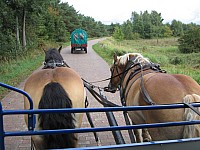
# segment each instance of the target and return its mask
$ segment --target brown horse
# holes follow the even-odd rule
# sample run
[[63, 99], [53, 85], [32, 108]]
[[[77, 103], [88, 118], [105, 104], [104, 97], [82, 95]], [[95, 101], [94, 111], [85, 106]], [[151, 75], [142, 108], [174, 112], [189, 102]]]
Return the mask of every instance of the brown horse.
[[[200, 102], [200, 87], [198, 83], [190, 77], [180, 74], [168, 74], [160, 69], [159, 65], [153, 63], [148, 60], [150, 59], [144, 58], [140, 53], [129, 53], [122, 56], [118, 56], [114, 55], [114, 63], [111, 68], [111, 78], [108, 87], [107, 91], [111, 92], [115, 92], [119, 86], [120, 90], [120, 95], [123, 102], [128, 106], [140, 106], [160, 104], [166, 104], [183, 103]], [[132, 111], [128, 112], [133, 124], [144, 124], [153, 123], [170, 122], [188, 120], [200, 120], [199, 116], [188, 108], [184, 109], [176, 109], [156, 110], [136, 111]], [[189, 126], [169, 127], [157, 128], [153, 128], [145, 129], [134, 130], [136, 137], [136, 141], [139, 142], [155, 140], [165, 140], [186, 138], [195, 137], [200, 137], [200, 125], [191, 125]]]
[[[80, 76], [73, 70], [67, 66], [62, 57], [60, 53], [61, 47], [58, 50], [54, 48], [47, 51], [45, 51], [45, 61], [43, 69], [40, 70], [32, 74], [27, 80], [25, 84], [24, 89], [32, 98], [35, 109], [45, 109], [68, 108], [83, 108], [86, 95], [84, 85], [82, 80]], [[77, 114], [69, 113], [44, 113], [36, 116], [36, 130], [43, 130], [66, 129], [72, 129], [81, 126], [83, 114], [81, 113]], [[36, 135], [31, 138], [33, 142], [36, 149], [47, 149], [60, 148], [77, 147], [77, 134], [52, 134], [50, 135]], [[29, 104], [26, 98], [24, 100], [24, 105], [25, 109], [29, 109]], [[27, 115], [26, 114], [25, 120], [28, 125]]]

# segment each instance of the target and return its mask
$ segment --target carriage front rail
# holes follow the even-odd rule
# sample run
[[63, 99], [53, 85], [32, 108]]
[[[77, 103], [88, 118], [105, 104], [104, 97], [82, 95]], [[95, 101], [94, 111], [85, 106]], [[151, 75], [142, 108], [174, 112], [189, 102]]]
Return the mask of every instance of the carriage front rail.
[[[200, 124], [200, 120], [185, 121], [175, 122], [166, 122], [162, 123], [144, 124], [135, 125], [117, 126], [100, 127], [92, 128], [81, 128], [72, 129], [50, 130], [40, 130], [34, 131], [34, 117], [33, 117], [35, 114], [46, 113], [75, 113], [98, 112], [102, 112], [125, 111], [131, 111], [146, 110], [169, 109], [185, 108], [188, 107], [184, 104], [172, 104], [164, 105], [142, 106], [138, 106], [116, 107], [94, 108], [77, 108], [55, 109], [44, 109], [16, 110], [5, 110], [2, 108], [2, 104], [0, 102], [0, 149], [3, 150], [5, 149], [5, 145], [4, 140], [6, 137], [15, 136], [24, 136], [37, 135], [67, 133], [74, 133], [97, 132], [103, 132], [107, 131], [126, 130], [135, 129], [152, 128], [163, 127], [178, 126], [198, 124]], [[198, 146], [200, 142], [200, 138], [192, 138], [188, 139], [183, 139], [163, 141], [150, 142], [140, 143], [124, 144], [120, 145], [110, 146], [90, 147], [92, 148], [87, 147], [86, 149], [130, 149], [134, 147], [136, 149], [141, 149], [143, 146], [143, 149], [147, 148], [147, 146], [153, 146], [151, 147], [161, 146], [161, 144], [163, 148], [169, 147], [167, 148], [173, 148], [174, 146], [173, 144], [179, 145], [180, 144], [182, 148], [187, 149], [185, 148], [189, 146], [187, 145], [193, 145], [192, 149], [197, 149]], [[22, 131], [8, 132], [4, 130], [3, 116], [8, 115], [16, 115], [19, 114], [27, 114], [31, 116], [29, 120], [32, 123], [29, 123], [28, 131]], [[28, 96], [28, 94], [21, 90], [15, 90], [15, 91], [20, 93], [24, 95], [24, 96]], [[190, 105], [194, 106], [192, 107], [200, 107], [200, 103], [194, 103]], [[9, 86], [5, 86], [5, 84], [0, 83], [0, 87], [1, 86], [5, 87], [11, 89], [14, 87]]]

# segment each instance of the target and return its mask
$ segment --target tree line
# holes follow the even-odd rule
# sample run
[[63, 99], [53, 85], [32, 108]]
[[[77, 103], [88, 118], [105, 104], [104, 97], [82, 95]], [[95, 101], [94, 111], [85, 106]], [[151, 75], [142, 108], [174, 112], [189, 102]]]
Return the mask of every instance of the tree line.
[[[174, 20], [170, 23], [163, 24], [163, 19], [160, 12], [153, 11], [150, 13], [146, 11], [138, 13], [133, 11], [130, 19], [126, 21], [122, 24], [114, 24], [106, 25], [99, 21], [95, 21], [95, 19], [91, 17], [83, 15], [76, 11], [74, 7], [69, 5], [68, 3], [61, 3], [60, 0], [1, 0], [0, 3], [1, 8], [0, 11], [0, 60], [7, 61], [23, 56], [27, 54], [37, 48], [45, 42], [43, 41], [64, 42], [68, 42], [70, 39], [70, 34], [73, 30], [77, 28], [81, 28], [85, 30], [90, 38], [95, 37], [112, 36], [118, 40], [132, 40], [140, 38], [146, 39], [170, 37], [172, 36], [179, 37], [183, 36], [189, 32], [194, 29], [199, 28], [199, 25], [192, 23], [188, 24], [184, 24], [180, 21]], [[196, 32], [192, 32], [197, 36], [199, 35], [199, 30]], [[195, 44], [199, 46], [199, 43], [196, 39]], [[180, 42], [183, 42], [188, 40], [181, 39]], [[200, 51], [197, 47], [194, 51]], [[195, 35], [193, 34], [189, 34], [190, 36]], [[183, 51], [189, 51], [184, 49]]]
[[74, 29], [79, 28], [85, 29], [89, 37], [100, 37], [108, 35], [107, 29], [108, 27], [99, 21], [95, 21], [93, 17], [84, 16], [83, 14], [79, 14], [74, 8], [67, 3], [61, 3], [60, 0], [1, 0], [0, 3], [1, 8], [0, 11], [0, 59], [4, 61], [5, 60], [11, 60], [21, 56], [26, 55], [30, 51], [36, 48], [40, 45], [45, 41], [66, 42], [70, 41], [70, 34]]
[[144, 11], [139, 14], [136, 12], [132, 12], [131, 18], [122, 24], [123, 25], [117, 24], [111, 24], [113, 31], [113, 36], [116, 40], [120, 41], [125, 39], [125, 40], [146, 39], [151, 39], [156, 38], [158, 43], [158, 38], [178, 37], [179, 46], [178, 47], [181, 52], [185, 53], [200, 52], [200, 26], [194, 23], [185, 24], [180, 21], [174, 20], [172, 20], [171, 24], [169, 23], [163, 23], [164, 19], [162, 18], [161, 13], [159, 13], [155, 11], [151, 11], [151, 13], [147, 12], [149, 11]]
[[119, 36], [124, 38], [123, 39], [129, 40], [141, 38], [143, 39], [162, 38], [175, 36], [173, 37], [180, 37], [182, 36], [189, 31], [200, 26], [194, 23], [186, 24], [183, 23], [174, 19], [171, 23], [163, 23], [164, 19], [162, 18], [161, 13], [159, 13], [155, 11], [151, 11], [151, 13], [147, 12], [149, 11], [144, 11], [139, 14], [136, 12], [132, 12], [131, 16], [132, 17], [121, 25], [119, 24], [111, 24], [116, 32], [119, 32], [119, 29], [122, 35]]

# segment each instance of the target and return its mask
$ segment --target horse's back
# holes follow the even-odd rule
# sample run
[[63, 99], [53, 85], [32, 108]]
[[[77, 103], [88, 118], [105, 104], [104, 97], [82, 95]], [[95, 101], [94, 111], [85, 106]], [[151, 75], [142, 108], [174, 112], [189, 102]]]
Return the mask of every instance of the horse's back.
[[[58, 67], [54, 69], [44, 69], [34, 72], [27, 80], [25, 84], [24, 89], [31, 97], [33, 101], [34, 107], [34, 108], [38, 109], [38, 106], [41, 98], [43, 94], [43, 91], [45, 87], [48, 83], [55, 82], [60, 84], [65, 90], [72, 102], [74, 108], [80, 108], [84, 107], [85, 93], [85, 91], [82, 79], [81, 78], [78, 73], [77, 73], [73, 70], [67, 67]], [[28, 100], [25, 100], [24, 103], [25, 109], [29, 109], [29, 104]]]
[[[74, 95], [78, 96], [78, 92], [79, 93], [81, 97], [84, 90], [84, 86], [80, 76], [76, 72], [69, 68], [65, 67], [57, 67], [59, 68], [51, 69], [46, 69], [40, 70], [32, 74], [27, 80], [24, 87], [25, 91], [27, 91], [32, 95], [36, 95], [35, 92], [37, 92], [40, 94], [36, 94], [40, 96], [44, 88], [48, 83], [52, 82], [56, 82], [60, 84], [66, 90], [69, 95], [70, 98], [73, 99], [77, 99], [75, 98], [77, 97], [73, 96], [75, 92], [76, 94]], [[33, 94], [30, 93], [35, 93]]]
[[39, 87], [37, 86], [45, 85], [50, 82], [57, 82], [63, 84], [63, 85], [69, 83], [82, 83], [81, 77], [73, 70], [69, 68], [65, 67], [57, 67], [59, 68], [51, 69], [44, 69], [37, 71], [34, 73], [28, 78], [26, 82], [26, 86]]
[[185, 75], [179, 74], [172, 74], [158, 73], [155, 73], [151, 74], [144, 76], [145, 87], [147, 90], [151, 98], [158, 104], [180, 103], [181, 103], [183, 98], [183, 97], [189, 94], [196, 94], [200, 95], [200, 87], [198, 83], [190, 77]]

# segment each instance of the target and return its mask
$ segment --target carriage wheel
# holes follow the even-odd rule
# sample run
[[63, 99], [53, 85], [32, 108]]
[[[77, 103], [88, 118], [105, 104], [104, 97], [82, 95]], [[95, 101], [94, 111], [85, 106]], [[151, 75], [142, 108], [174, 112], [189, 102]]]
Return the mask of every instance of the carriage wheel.
[[74, 48], [71, 48], [71, 52], [73, 55], [74, 52]]

